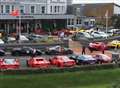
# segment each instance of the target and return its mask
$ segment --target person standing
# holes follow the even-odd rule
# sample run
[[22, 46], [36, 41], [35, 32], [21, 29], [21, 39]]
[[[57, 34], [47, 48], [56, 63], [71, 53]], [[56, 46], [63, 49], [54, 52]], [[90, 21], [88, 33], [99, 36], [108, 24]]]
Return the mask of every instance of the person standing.
[[85, 54], [86, 54], [86, 47], [84, 46], [82, 46], [82, 55]]

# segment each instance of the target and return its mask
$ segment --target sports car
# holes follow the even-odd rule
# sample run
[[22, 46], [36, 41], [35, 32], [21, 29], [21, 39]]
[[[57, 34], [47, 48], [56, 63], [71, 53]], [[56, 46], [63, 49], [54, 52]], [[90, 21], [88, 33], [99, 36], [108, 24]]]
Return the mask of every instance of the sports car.
[[43, 53], [41, 50], [32, 48], [30, 47], [25, 47], [21, 48], [14, 48], [11, 53], [11, 55], [15, 56], [19, 56], [32, 55], [42, 55]]
[[20, 67], [20, 63], [18, 59], [0, 59], [0, 69], [18, 69]]
[[56, 46], [50, 47], [45, 50], [45, 53], [48, 55], [60, 55], [73, 54], [73, 51], [71, 49], [62, 47], [58, 45], [59, 46]]
[[97, 56], [96, 54], [94, 58], [96, 58], [98, 64], [99, 63], [111, 63], [112, 62], [112, 58], [104, 54], [97, 54]]
[[113, 40], [112, 42], [108, 43], [108, 47], [113, 48], [120, 48], [120, 41], [118, 40]]
[[58, 66], [59, 67], [71, 67], [75, 66], [76, 62], [75, 64], [75, 61], [66, 56], [54, 56], [54, 57], [50, 59], [51, 64], [54, 65]]
[[101, 42], [95, 42], [93, 43], [89, 43], [89, 47], [88, 48], [92, 50], [101, 50], [101, 49], [104, 45], [104, 49], [107, 49], [107, 45], [105, 43]]
[[29, 58], [31, 59], [27, 60], [27, 63], [29, 67], [38, 68], [47, 68], [51, 65], [50, 64], [49, 60], [44, 59], [46, 58], [40, 57], [32, 57], [34, 58]]
[[90, 55], [73, 55], [69, 57], [77, 62], [75, 63], [81, 65], [91, 64], [95, 64], [97, 60]]

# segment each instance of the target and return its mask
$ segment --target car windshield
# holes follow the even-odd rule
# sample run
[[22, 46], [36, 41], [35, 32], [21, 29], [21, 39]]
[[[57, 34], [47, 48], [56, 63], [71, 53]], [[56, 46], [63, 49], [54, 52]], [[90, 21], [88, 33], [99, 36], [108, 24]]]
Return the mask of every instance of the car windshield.
[[43, 59], [36, 59], [36, 61], [43, 61]]
[[4, 62], [7, 64], [13, 64], [15, 61], [15, 59], [4, 59]]

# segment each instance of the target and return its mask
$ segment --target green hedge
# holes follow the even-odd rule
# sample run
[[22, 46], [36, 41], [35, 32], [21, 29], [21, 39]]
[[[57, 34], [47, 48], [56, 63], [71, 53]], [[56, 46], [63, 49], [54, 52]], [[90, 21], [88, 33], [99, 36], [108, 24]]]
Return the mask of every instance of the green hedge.
[[90, 65], [82, 66], [78, 66], [67, 68], [56, 68], [42, 69], [25, 69], [11, 70], [0, 70], [0, 74], [13, 74], [11, 75], [18, 74], [38, 74], [53, 73], [58, 73], [69, 72], [82, 71], [97, 70], [108, 69], [112, 69], [120, 67], [120, 64], [105, 64], [99, 65], [100, 64], [96, 65]]

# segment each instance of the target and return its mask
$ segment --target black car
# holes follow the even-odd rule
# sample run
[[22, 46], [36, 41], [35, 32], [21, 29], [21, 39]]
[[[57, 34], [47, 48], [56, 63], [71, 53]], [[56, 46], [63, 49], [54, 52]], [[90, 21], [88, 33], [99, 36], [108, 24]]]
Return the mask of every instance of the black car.
[[73, 50], [71, 50], [71, 49], [59, 46], [55, 46], [53, 47], [48, 48], [45, 50], [45, 54], [50, 55], [62, 55], [73, 54]]
[[1, 49], [0, 50], [0, 56], [4, 56], [5, 55], [5, 51]]
[[81, 65], [92, 64], [96, 64], [97, 60], [90, 55], [71, 55], [73, 56], [69, 56], [69, 58], [75, 60], [77, 62], [75, 63]]
[[42, 55], [43, 53], [41, 50], [32, 48], [30, 47], [25, 47], [21, 48], [14, 48], [11, 53], [11, 55], [16, 56], [23, 56], [30, 55], [28, 56], [38, 55]]

